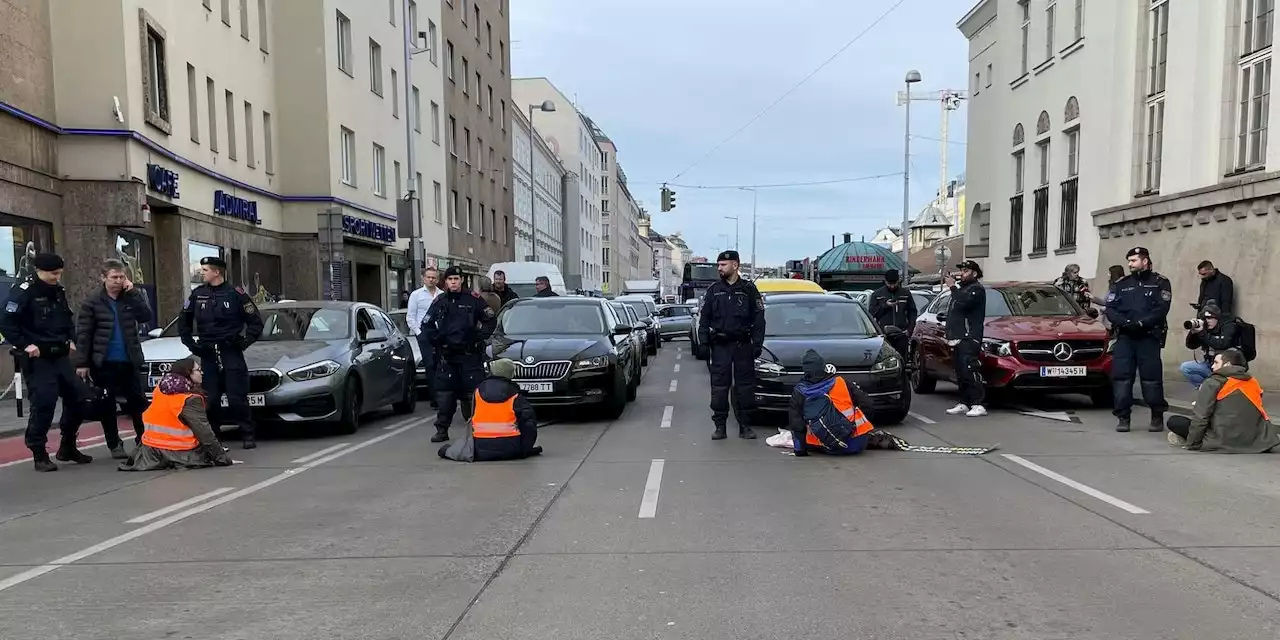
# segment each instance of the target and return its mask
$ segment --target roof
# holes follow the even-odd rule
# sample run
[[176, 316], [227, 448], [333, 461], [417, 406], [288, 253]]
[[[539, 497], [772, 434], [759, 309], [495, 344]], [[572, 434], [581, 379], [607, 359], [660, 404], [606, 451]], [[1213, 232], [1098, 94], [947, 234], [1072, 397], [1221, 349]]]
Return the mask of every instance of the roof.
[[880, 274], [889, 269], [902, 270], [903, 265], [901, 256], [882, 246], [866, 242], [856, 241], [839, 245], [825, 252], [819, 257], [816, 267], [819, 274]]
[[940, 227], [950, 227], [951, 223], [942, 210], [935, 206], [929, 205], [911, 224], [911, 228]]
[[832, 295], [825, 293], [790, 292], [780, 295], [776, 294], [766, 295], [768, 304], [774, 304], [784, 302], [827, 302], [857, 304], [857, 302], [845, 297]]
[[825, 290], [817, 283], [809, 280], [799, 279], [775, 278], [759, 278], [752, 282], [761, 293], [794, 292], [806, 292], [821, 293]]

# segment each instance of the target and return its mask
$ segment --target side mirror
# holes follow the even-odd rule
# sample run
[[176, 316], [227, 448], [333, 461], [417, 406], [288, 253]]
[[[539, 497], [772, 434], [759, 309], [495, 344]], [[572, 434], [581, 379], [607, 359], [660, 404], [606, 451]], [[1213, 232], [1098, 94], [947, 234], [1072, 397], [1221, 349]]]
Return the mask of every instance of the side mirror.
[[161, 337], [163, 330], [160, 328], [156, 328], [147, 332], [147, 335], [153, 338], [157, 338]]
[[614, 335], [627, 335], [631, 334], [634, 330], [634, 328], [626, 324], [619, 324], [614, 327], [613, 331]]
[[361, 345], [387, 342], [389, 339], [386, 333], [379, 330], [374, 329], [366, 332], [365, 337], [360, 340]]
[[937, 319], [940, 321], [944, 321], [946, 320], [948, 315], [946, 311], [941, 311], [936, 314]]
[[1086, 310], [1086, 314], [1091, 318], [1095, 319], [1099, 318], [1100, 314], [1096, 308], [1091, 307]]

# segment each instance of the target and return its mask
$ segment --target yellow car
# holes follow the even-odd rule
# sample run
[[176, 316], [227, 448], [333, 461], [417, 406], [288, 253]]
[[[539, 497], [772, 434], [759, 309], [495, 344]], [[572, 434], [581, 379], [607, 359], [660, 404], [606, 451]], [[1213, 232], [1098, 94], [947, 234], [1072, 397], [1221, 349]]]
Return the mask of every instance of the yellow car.
[[793, 293], [825, 293], [824, 289], [817, 283], [809, 280], [801, 279], [769, 278], [763, 278], [753, 281], [757, 288], [762, 294]]

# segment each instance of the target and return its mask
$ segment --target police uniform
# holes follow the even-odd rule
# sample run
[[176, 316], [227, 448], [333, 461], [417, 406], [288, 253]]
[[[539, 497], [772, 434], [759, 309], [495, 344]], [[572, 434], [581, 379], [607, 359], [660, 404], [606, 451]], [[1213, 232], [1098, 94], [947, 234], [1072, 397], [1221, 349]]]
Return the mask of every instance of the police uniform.
[[[0, 319], [0, 329], [9, 343], [22, 354], [20, 358], [31, 398], [31, 409], [25, 434], [25, 444], [32, 452], [36, 471], [53, 471], [57, 469], [46, 451], [47, 439], [59, 397], [63, 404], [60, 425], [61, 443], [55, 455], [58, 460], [86, 464], [93, 459], [77, 450], [76, 437], [81, 420], [82, 404], [87, 398], [86, 389], [76, 374], [69, 356], [75, 339], [73, 313], [67, 302], [65, 290], [60, 284], [44, 282], [39, 275], [59, 271], [63, 268], [63, 260], [55, 254], [38, 254], [32, 261], [37, 274], [13, 286]], [[32, 347], [39, 350], [34, 353], [27, 352]]]
[[[447, 291], [432, 304], [422, 325], [424, 341], [434, 349], [436, 368], [433, 388], [437, 395], [436, 434], [432, 437], [431, 442], [443, 442], [448, 439], [448, 430], [452, 422], [459, 399], [462, 403], [464, 418], [470, 420], [473, 408], [473, 395], [484, 374], [485, 343], [496, 329], [496, 313], [478, 294], [465, 291]], [[457, 267], [450, 267], [445, 273], [446, 284], [449, 277], [462, 275]]]
[[[892, 326], [902, 331], [886, 334], [886, 340], [902, 357], [905, 364], [908, 360], [909, 338], [913, 330], [918, 316], [918, 312], [914, 299], [909, 290], [899, 284], [899, 274], [897, 270], [891, 269], [885, 272], [886, 285], [872, 292], [869, 307], [870, 314], [883, 329]], [[896, 285], [891, 290], [889, 285]]]
[[[729, 389], [733, 387], [736, 401], [735, 415], [739, 424], [739, 437], [749, 439], [757, 437], [750, 426], [748, 418], [755, 407], [755, 376], [754, 361], [762, 352], [765, 329], [764, 301], [756, 286], [751, 282], [740, 277], [731, 284], [723, 279], [711, 285], [704, 295], [699, 322], [700, 343], [710, 345], [711, 410], [715, 430], [712, 439], [717, 440], [726, 438], [726, 425], [729, 409]], [[716, 261], [739, 261], [739, 253], [731, 250], [720, 253]]]
[[[203, 386], [209, 399], [208, 412], [211, 425], [217, 434], [224, 420], [220, 397], [226, 393], [228, 418], [239, 426], [245, 449], [256, 448], [256, 434], [248, 403], [249, 377], [243, 351], [261, 336], [263, 321], [253, 300], [242, 287], [234, 287], [225, 281], [220, 284], [202, 284], [192, 291], [179, 317], [179, 334], [184, 345], [200, 358], [203, 372]], [[221, 258], [205, 257], [199, 264], [221, 270], [225, 275], [227, 265]]]
[[[1164, 394], [1161, 352], [1167, 333], [1167, 316], [1170, 310], [1172, 297], [1170, 280], [1150, 269], [1133, 272], [1112, 284], [1106, 299], [1106, 315], [1116, 336], [1113, 349], [1112, 378], [1114, 397], [1114, 415], [1118, 418], [1117, 431], [1129, 432], [1135, 373], [1140, 377], [1143, 399], [1151, 410], [1149, 431], [1163, 431], [1163, 415], [1168, 406]], [[1137, 256], [1149, 259], [1148, 249], [1136, 246], [1125, 257]]]

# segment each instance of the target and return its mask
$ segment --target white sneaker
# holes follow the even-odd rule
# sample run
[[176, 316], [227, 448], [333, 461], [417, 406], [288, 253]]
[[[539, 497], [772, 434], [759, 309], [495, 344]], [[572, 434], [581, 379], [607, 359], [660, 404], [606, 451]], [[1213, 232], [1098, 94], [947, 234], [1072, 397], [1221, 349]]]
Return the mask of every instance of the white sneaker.
[[1186, 439], [1171, 431], [1169, 431], [1167, 437], [1168, 443], [1172, 446], [1186, 446]]
[[961, 403], [950, 409], [946, 410], [946, 413], [950, 415], [957, 415], [964, 414], [970, 411], [970, 407], [965, 404]]
[[983, 406], [979, 405], [974, 405], [969, 409], [965, 415], [968, 417], [978, 417], [987, 415], [987, 410]]

